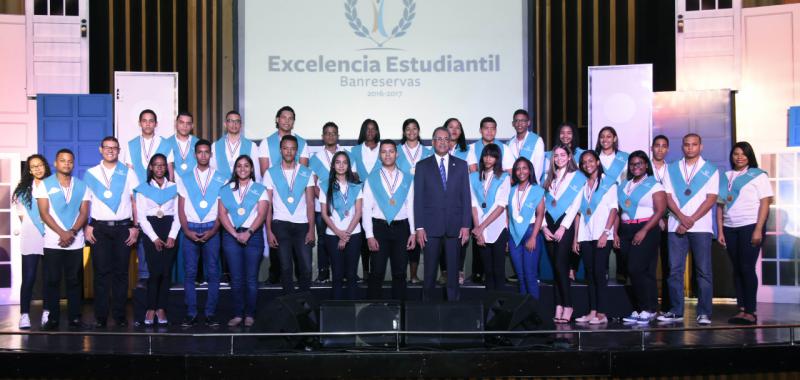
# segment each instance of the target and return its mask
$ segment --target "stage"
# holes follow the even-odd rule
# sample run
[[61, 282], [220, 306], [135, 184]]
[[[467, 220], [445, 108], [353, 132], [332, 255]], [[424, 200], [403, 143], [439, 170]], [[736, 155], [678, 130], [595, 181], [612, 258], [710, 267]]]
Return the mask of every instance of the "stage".
[[[725, 323], [736, 311], [736, 305], [726, 300], [715, 300], [712, 326], [699, 328], [694, 322], [694, 301], [687, 300], [685, 322], [675, 324], [625, 325], [617, 318], [626, 305], [625, 288], [619, 285], [611, 287], [616, 300], [614, 318], [606, 326], [554, 325], [548, 299], [553, 290], [545, 284], [542, 288], [542, 301], [537, 306], [543, 323], [535, 331], [488, 332], [472, 335], [485, 343], [455, 347], [441, 347], [407, 344], [406, 338], [435, 332], [384, 331], [375, 334], [397, 340], [387, 347], [320, 347], [318, 333], [271, 335], [251, 329], [227, 328], [229, 289], [222, 289], [218, 317], [222, 324], [216, 329], [200, 324], [190, 328], [181, 328], [183, 290], [175, 287], [171, 293], [170, 325], [163, 328], [147, 328], [131, 323], [125, 328], [118, 327], [71, 329], [66, 324], [66, 310], [62, 310], [61, 331], [40, 332], [41, 302], [34, 303], [31, 313], [33, 328], [27, 331], [17, 330], [18, 306], [0, 306], [0, 365], [6, 369], [3, 377], [159, 378], [431, 378], [541, 377], [562, 376], [577, 377], [692, 376], [710, 374], [781, 374], [782, 378], [795, 378], [800, 372], [800, 305], [759, 303], [758, 308], [759, 323], [755, 326], [735, 326]], [[277, 286], [263, 286], [259, 293], [259, 303], [268, 302], [281, 292]], [[486, 292], [481, 286], [467, 286], [462, 294], [465, 299], [480, 299]], [[94, 322], [91, 303], [83, 305], [83, 322], [89, 325]], [[578, 297], [586, 291], [581, 285], [573, 285], [576, 306], [586, 303]], [[312, 291], [319, 299], [331, 289], [317, 284]], [[285, 342], [289, 335], [296, 347], [280, 347], [274, 342]], [[419, 285], [409, 287], [409, 298], [419, 295]], [[134, 314], [135, 301], [129, 303], [129, 316]]]

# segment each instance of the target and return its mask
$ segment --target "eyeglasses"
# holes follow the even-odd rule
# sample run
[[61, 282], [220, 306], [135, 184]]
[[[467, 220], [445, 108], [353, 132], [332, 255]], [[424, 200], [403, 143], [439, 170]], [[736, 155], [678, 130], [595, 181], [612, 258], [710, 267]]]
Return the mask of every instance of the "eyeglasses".
[[226, 122], [234, 124], [241, 124], [241, 119], [226, 119]]
[[642, 167], [646, 165], [647, 164], [643, 161], [637, 161], [635, 162], [631, 162], [627, 165], [630, 167]]
[[118, 151], [120, 148], [117, 146], [101, 146], [102, 149], [108, 151]]

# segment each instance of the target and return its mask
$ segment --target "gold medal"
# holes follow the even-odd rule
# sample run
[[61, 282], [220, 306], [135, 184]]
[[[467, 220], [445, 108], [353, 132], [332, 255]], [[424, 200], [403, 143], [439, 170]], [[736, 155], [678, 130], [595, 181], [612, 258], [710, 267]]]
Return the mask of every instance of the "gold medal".
[[198, 205], [199, 205], [200, 208], [204, 209], [208, 207], [208, 202], [205, 200], [201, 200]]
[[294, 203], [294, 198], [290, 196], [290, 197], [287, 198], [287, 202], [291, 204], [292, 203]]
[[180, 169], [184, 171], [188, 169], [188, 165], [186, 163], [182, 163], [180, 166]]
[[245, 209], [241, 207], [237, 209], [237, 213], [240, 217], [241, 216], [245, 215]]
[[158, 209], [155, 215], [159, 219], [164, 217], [164, 213], [163, 210], [159, 209]]
[[588, 216], [592, 215], [592, 212], [591, 208], [587, 208], [586, 211], [586, 215], [590, 215]]
[[727, 201], [730, 202], [732, 202], [733, 198], [733, 196], [732, 195], [728, 195], [727, 197]]
[[113, 194], [110, 190], [106, 190], [105, 192], [104, 190], [103, 196], [104, 198], [109, 199], [111, 198]]
[[389, 204], [392, 206], [396, 205], [396, 202], [394, 198], [392, 198], [389, 200]]

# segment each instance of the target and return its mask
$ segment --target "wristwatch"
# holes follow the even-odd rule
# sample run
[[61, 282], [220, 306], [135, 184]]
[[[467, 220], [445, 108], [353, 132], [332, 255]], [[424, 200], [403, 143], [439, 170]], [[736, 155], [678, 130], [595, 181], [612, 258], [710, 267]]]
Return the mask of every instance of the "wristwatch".
[[609, 239], [610, 238], [612, 237], [612, 233], [610, 229], [604, 229], [603, 231]]

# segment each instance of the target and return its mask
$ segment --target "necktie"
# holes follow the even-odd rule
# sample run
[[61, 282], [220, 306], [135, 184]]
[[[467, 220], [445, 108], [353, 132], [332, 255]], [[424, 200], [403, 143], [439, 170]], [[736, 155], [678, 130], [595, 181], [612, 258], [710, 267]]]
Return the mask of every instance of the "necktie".
[[440, 160], [439, 170], [443, 186], [446, 191], [446, 173], [444, 163], [444, 159], [443, 156]]

